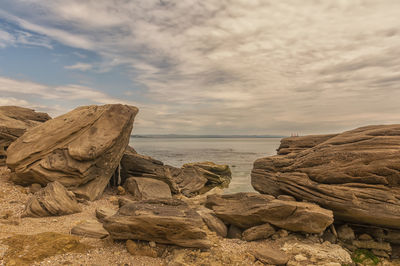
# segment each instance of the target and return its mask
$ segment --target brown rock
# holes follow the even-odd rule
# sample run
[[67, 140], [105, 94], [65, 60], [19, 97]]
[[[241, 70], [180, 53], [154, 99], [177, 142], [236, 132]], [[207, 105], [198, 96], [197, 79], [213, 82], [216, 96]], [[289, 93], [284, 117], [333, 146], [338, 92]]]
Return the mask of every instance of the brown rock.
[[29, 192], [33, 194], [37, 192], [41, 189], [42, 189], [42, 186], [40, 184], [34, 183], [32, 184], [31, 184], [29, 188]]
[[322, 233], [333, 221], [333, 216], [331, 211], [321, 208], [314, 204], [302, 202], [282, 201], [276, 199], [272, 196], [253, 193], [235, 193], [237, 194], [219, 195], [214, 195], [208, 196], [207, 200], [206, 207], [213, 209], [217, 217], [218, 217], [227, 224], [232, 224], [241, 228], [245, 229], [266, 223], [269, 223], [275, 226], [292, 231], [298, 231], [310, 233]]
[[355, 239], [355, 235], [353, 229], [346, 224], [341, 226], [337, 229], [338, 238], [344, 241], [346, 241], [350, 242]]
[[285, 195], [281, 195], [277, 196], [277, 199], [285, 201], [296, 201], [296, 200], [293, 196]]
[[389, 243], [385, 242], [377, 242], [369, 240], [370, 241], [353, 240], [352, 243], [355, 247], [363, 249], [368, 249], [383, 250], [389, 252], [391, 251], [391, 247]]
[[59, 182], [55, 181], [55, 182], [50, 183], [44, 188], [34, 194], [28, 201], [24, 213], [21, 215], [24, 217], [36, 217], [55, 216], [66, 215], [81, 212], [81, 209], [77, 202], [73, 193], [66, 190]]
[[211, 231], [216, 232], [219, 236], [223, 237], [227, 237], [227, 234], [228, 230], [226, 225], [217, 217], [215, 215], [213, 211], [204, 207], [198, 207], [200, 208], [196, 209], [197, 213], [201, 216], [204, 222]]
[[289, 259], [287, 255], [283, 252], [279, 250], [273, 248], [266, 245], [263, 245], [263, 246], [255, 248], [251, 253], [259, 260], [262, 262], [266, 264], [279, 265], [285, 265], [288, 261]]
[[117, 212], [112, 209], [105, 207], [97, 207], [95, 211], [96, 218], [100, 221], [101, 221], [105, 218], [113, 215]]
[[245, 230], [242, 234], [242, 236], [243, 240], [250, 241], [252, 241], [262, 239], [266, 239], [268, 238], [275, 233], [275, 229], [269, 223], [265, 223], [265, 224], [257, 226], [252, 227]]
[[149, 246], [144, 245], [140, 245], [131, 240], [127, 240], [126, 242], [126, 246], [127, 250], [131, 255], [136, 256], [144, 256], [156, 258], [158, 255], [157, 251], [153, 249]]
[[259, 192], [273, 195], [288, 194], [300, 199], [316, 203], [334, 212], [335, 219], [358, 224], [365, 224], [400, 229], [400, 165], [398, 159], [400, 155], [400, 125], [387, 125], [383, 126], [367, 126], [335, 135], [296, 137], [282, 140], [278, 155], [260, 159], [255, 162], [252, 174], [252, 185]]
[[0, 106], [0, 166], [4, 166], [6, 161], [6, 155], [9, 145], [19, 137], [23, 135], [27, 129], [34, 127], [52, 118], [45, 113], [34, 112], [34, 110], [26, 108], [14, 106]]
[[167, 199], [172, 197], [170, 188], [167, 184], [162, 181], [156, 179], [140, 177], [131, 177], [126, 180], [125, 185], [126, 191], [132, 195], [135, 200], [161, 199]]
[[185, 203], [178, 200], [162, 200], [152, 200], [128, 203], [122, 206], [116, 214], [110, 217], [105, 218], [103, 225], [105, 229], [109, 232], [113, 239], [133, 239], [150, 241], [154, 241], [158, 243], [171, 244], [186, 247], [208, 248], [211, 244], [207, 237], [207, 235], [203, 228], [205, 225], [200, 215]]
[[103, 225], [99, 222], [95, 220], [88, 220], [90, 221], [85, 221], [75, 226], [71, 229], [71, 234], [92, 238], [102, 239], [108, 236], [109, 234], [103, 227]]
[[64, 115], [57, 117], [29, 130], [22, 136], [12, 143], [8, 149], [7, 165], [13, 171], [12, 179], [16, 184], [28, 185], [34, 183], [38, 183], [44, 186], [50, 182], [57, 181], [83, 198], [91, 200], [97, 199], [102, 193], [118, 165], [128, 143], [134, 118], [138, 110], [134, 107], [116, 104], [115, 105], [93, 106], [80, 107]]
[[366, 234], [360, 234], [362, 235], [358, 236], [358, 239], [364, 241], [366, 241], [373, 240], [373, 239], [370, 235]]

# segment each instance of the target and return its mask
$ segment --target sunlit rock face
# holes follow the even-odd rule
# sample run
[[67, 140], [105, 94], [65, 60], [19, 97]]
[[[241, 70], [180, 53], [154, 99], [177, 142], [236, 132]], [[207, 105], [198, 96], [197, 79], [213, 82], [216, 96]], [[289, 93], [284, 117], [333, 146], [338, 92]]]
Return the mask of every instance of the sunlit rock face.
[[46, 122], [28, 131], [21, 137], [11, 144], [8, 150], [7, 166], [12, 170], [12, 179], [16, 184], [26, 185], [37, 183], [44, 185], [53, 181], [57, 181], [67, 188], [73, 191], [77, 196], [92, 200], [97, 199], [102, 193], [120, 162], [123, 154], [128, 144], [133, 125], [134, 119], [138, 111], [136, 107], [117, 104], [111, 105], [97, 106], [93, 105], [80, 107], [68, 113]]
[[335, 219], [361, 224], [375, 225], [393, 228], [400, 228], [400, 125], [384, 125], [382, 126], [369, 126], [363, 127], [335, 135], [293, 137], [282, 140], [278, 155], [259, 159], [255, 161], [252, 173], [252, 185], [259, 192], [272, 195], [289, 194], [299, 199], [314, 202], [334, 212]]

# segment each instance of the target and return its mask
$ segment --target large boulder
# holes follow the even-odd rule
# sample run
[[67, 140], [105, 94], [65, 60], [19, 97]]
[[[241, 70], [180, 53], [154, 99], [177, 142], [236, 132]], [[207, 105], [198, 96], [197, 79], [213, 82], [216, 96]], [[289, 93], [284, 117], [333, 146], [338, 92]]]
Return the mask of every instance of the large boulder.
[[282, 144], [278, 151], [279, 155], [258, 159], [254, 164], [252, 175], [252, 185], [259, 192], [273, 195], [288, 194], [300, 199], [316, 203], [334, 212], [335, 219], [358, 224], [365, 224], [400, 229], [400, 125], [386, 125], [384, 126], [367, 126], [335, 135], [314, 136], [283, 139]]
[[118, 165], [128, 144], [135, 116], [139, 110], [135, 107], [118, 104], [111, 105], [79, 107], [72, 111], [42, 124], [29, 130], [9, 146], [8, 151], [7, 165], [12, 171], [12, 179], [16, 184], [26, 185], [38, 183], [44, 186], [50, 182], [57, 181], [69, 189], [74, 191], [78, 196], [91, 200], [99, 198]]
[[5, 165], [6, 159], [6, 152], [10, 144], [14, 141], [19, 137], [23, 135], [28, 128], [34, 127], [52, 118], [48, 114], [39, 112], [35, 112], [34, 110], [26, 108], [14, 106], [0, 106], [0, 166]]
[[29, 217], [38, 217], [55, 216], [66, 215], [81, 212], [81, 209], [73, 193], [65, 189], [59, 182], [55, 181], [55, 182], [50, 183], [44, 188], [35, 193], [28, 201], [24, 212], [22, 216]]
[[128, 203], [122, 206], [116, 214], [110, 217], [104, 218], [103, 223], [104, 228], [109, 232], [113, 239], [133, 239], [151, 241], [166, 244], [172, 244], [185, 247], [209, 248], [211, 243], [208, 239], [205, 229], [205, 225], [201, 217], [196, 211], [192, 209], [185, 203], [181, 201], [172, 199], [164, 200], [152, 200]]
[[275, 226], [292, 231], [311, 233], [322, 233], [333, 221], [333, 215], [331, 211], [322, 208], [317, 205], [310, 203], [291, 201], [284, 201], [276, 199], [272, 196], [248, 192], [250, 193], [241, 193], [221, 195], [212, 195], [207, 197], [206, 207], [211, 208], [217, 217], [227, 224], [231, 224], [240, 228], [245, 229], [259, 225], [269, 223]]

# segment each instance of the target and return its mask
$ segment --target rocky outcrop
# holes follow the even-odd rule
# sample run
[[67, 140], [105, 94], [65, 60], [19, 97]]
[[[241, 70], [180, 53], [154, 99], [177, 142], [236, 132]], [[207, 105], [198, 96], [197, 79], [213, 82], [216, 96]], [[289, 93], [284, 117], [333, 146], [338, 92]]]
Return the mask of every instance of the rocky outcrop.
[[132, 150], [127, 149], [124, 154], [121, 161], [121, 178], [124, 183], [126, 179], [130, 177], [142, 177], [156, 179], [164, 182], [169, 185], [172, 193], [176, 194], [181, 193], [188, 197], [192, 197], [206, 192], [215, 187], [228, 187], [231, 179], [231, 172], [228, 165], [220, 165], [209, 162], [204, 162], [184, 164], [181, 168], [178, 168], [162, 164], [164, 163], [151, 157], [139, 154]]
[[35, 112], [34, 110], [26, 108], [14, 106], [0, 106], [0, 166], [5, 165], [6, 159], [6, 152], [10, 144], [25, 133], [26, 130], [32, 127], [34, 127], [52, 118], [45, 113]]
[[254, 193], [235, 193], [237, 194], [219, 195], [212, 195], [207, 198], [206, 207], [211, 208], [214, 212], [216, 216], [226, 223], [245, 229], [266, 223], [269, 223], [275, 226], [292, 231], [296, 231], [310, 233], [322, 233], [333, 221], [333, 216], [331, 211], [322, 208], [317, 205], [310, 203], [290, 201], [284, 201], [276, 199], [273, 196]]
[[136, 107], [117, 104], [113, 105], [79, 107], [72, 111], [33, 128], [10, 145], [8, 152], [7, 165], [13, 171], [12, 179], [16, 184], [27, 185], [37, 182], [43, 186], [50, 182], [57, 181], [81, 197], [91, 200], [97, 199], [102, 193], [118, 165], [128, 144], [135, 116], [138, 111]]
[[170, 189], [168, 185], [162, 181], [156, 179], [139, 177], [131, 177], [126, 180], [125, 185], [126, 191], [132, 195], [135, 200], [161, 199], [168, 199], [172, 198]]
[[36, 217], [55, 216], [66, 215], [76, 213], [81, 211], [81, 209], [77, 202], [73, 193], [65, 189], [59, 182], [55, 181], [55, 182], [50, 183], [44, 188], [35, 193], [28, 201], [24, 212], [22, 216], [29, 217]]
[[103, 221], [104, 228], [109, 232], [113, 239], [133, 239], [151, 241], [167, 244], [172, 244], [184, 247], [209, 248], [211, 244], [204, 229], [205, 225], [200, 215], [185, 203], [178, 200], [168, 199], [170, 200], [152, 200], [128, 203], [122, 206], [116, 214], [110, 217], [106, 217]]
[[288, 194], [300, 199], [315, 203], [334, 212], [335, 219], [358, 224], [367, 224], [377, 226], [400, 229], [400, 125], [389, 125], [385, 126], [367, 126], [335, 135], [313, 136], [284, 139], [278, 152], [280, 155], [263, 158], [256, 161], [252, 172], [252, 185], [259, 192], [276, 196], [283, 194]]

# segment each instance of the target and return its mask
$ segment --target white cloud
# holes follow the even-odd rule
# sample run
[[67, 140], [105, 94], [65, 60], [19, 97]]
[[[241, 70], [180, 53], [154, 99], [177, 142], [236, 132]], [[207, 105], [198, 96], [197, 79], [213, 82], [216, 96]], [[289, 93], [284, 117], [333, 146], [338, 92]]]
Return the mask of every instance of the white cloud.
[[[0, 11], [0, 16], [15, 23], [27, 30], [35, 32], [67, 45], [96, 52], [103, 58], [101, 65], [95, 66], [79, 62], [65, 68], [85, 71], [94, 68], [106, 71], [121, 64], [131, 73], [135, 83], [143, 86], [146, 90], [147, 101], [152, 101], [144, 107], [154, 112], [142, 116], [149, 121], [141, 122], [147, 131], [165, 130], [176, 132], [191, 130], [227, 133], [289, 133], [295, 131], [306, 133], [336, 131], [362, 124], [395, 122], [400, 120], [400, 107], [396, 99], [400, 97], [398, 82], [400, 78], [400, 59], [396, 56], [400, 51], [400, 21], [397, 14], [400, 7], [399, 1], [298, 1], [245, 1], [241, 0], [171, 1], [166, 0], [126, 1], [77, 1], [34, 0], [30, 1], [8, 1], [11, 7], [6, 11]], [[99, 102], [110, 97], [98, 94], [85, 87], [73, 86], [54, 88], [56, 95], [68, 95], [67, 99], [73, 100], [73, 92], [80, 96], [86, 93], [85, 99], [92, 97]]]
[[29, 103], [27, 101], [19, 99], [17, 99], [13, 97], [0, 97], [0, 105], [3, 106], [29, 106]]
[[73, 65], [63, 67], [66, 69], [73, 70], [75, 70], [86, 71], [91, 69], [94, 67], [90, 64], [84, 63], [79, 62]]

